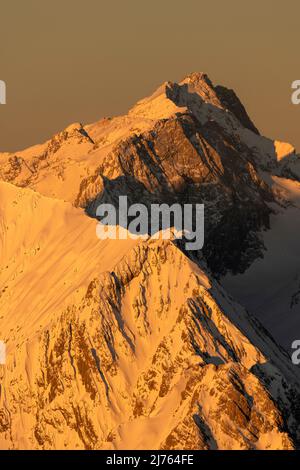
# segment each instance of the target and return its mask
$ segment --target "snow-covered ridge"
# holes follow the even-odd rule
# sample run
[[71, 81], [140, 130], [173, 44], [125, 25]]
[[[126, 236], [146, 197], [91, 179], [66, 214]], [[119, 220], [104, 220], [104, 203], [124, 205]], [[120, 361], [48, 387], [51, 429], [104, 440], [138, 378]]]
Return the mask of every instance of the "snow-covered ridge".
[[[170, 241], [99, 241], [93, 235], [95, 222], [67, 203], [46, 198], [28, 190], [18, 189], [6, 183], [0, 183], [2, 258], [1, 284], [7, 286], [0, 297], [0, 332], [7, 346], [7, 363], [0, 371], [3, 392], [0, 401], [0, 448], [121, 448], [197, 448], [204, 449], [293, 448], [297, 439], [296, 420], [288, 397], [297, 396], [296, 375], [289, 368], [287, 359], [239, 305], [235, 304], [218, 285], [206, 274], [205, 269], [192, 262]], [[20, 218], [20, 223], [13, 230], [12, 221]], [[31, 229], [26, 228], [29, 213]]]
[[[231, 273], [227, 279], [229, 292], [244, 283], [243, 292], [259, 298], [258, 266], [263, 265], [263, 289], [275, 303], [287, 297], [281, 295], [281, 276], [290, 281], [293, 268], [297, 271], [297, 245], [286, 224], [296, 223], [298, 214], [298, 180], [299, 157], [293, 147], [261, 136], [235, 93], [221, 86], [214, 86], [205, 73], [193, 73], [179, 83], [166, 82], [149, 97], [136, 104], [127, 114], [88, 125], [74, 123], [45, 143], [14, 154], [0, 154], [0, 339], [6, 343], [6, 365], [0, 365], [0, 449], [292, 449], [300, 446], [299, 391], [300, 378], [288, 355], [278, 346], [258, 320], [224, 290], [224, 273]], [[120, 194], [127, 194], [132, 202], [204, 202], [206, 213], [205, 249], [190, 259], [177, 242], [161, 240], [99, 240], [96, 235], [96, 221], [92, 217], [99, 202], [115, 202]], [[285, 243], [289, 245], [288, 262], [282, 267], [278, 246], [268, 242], [278, 240], [278, 234], [286, 236]], [[298, 286], [292, 285], [293, 309], [297, 304]], [[266, 300], [263, 314], [274, 304]], [[247, 283], [253, 269], [255, 283]], [[279, 296], [274, 295], [273, 286], [278, 287]], [[247, 300], [234, 293], [248, 307]], [[282, 317], [277, 316], [279, 328]]]

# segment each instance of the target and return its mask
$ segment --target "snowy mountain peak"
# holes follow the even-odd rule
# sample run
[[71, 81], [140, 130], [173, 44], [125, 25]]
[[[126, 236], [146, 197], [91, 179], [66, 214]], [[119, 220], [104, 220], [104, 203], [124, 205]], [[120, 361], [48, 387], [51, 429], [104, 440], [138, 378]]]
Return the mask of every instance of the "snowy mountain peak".
[[[150, 96], [140, 101], [126, 114], [85, 126], [76, 121], [45, 143], [13, 154], [0, 154], [0, 339], [6, 343], [7, 361], [0, 368], [0, 448], [65, 449], [291, 449], [300, 447], [299, 376], [290, 359], [257, 320], [230, 297], [221, 285], [226, 274], [240, 294], [236, 278], [250, 271], [253, 265], [265, 260], [258, 283], [270, 279], [264, 290], [272, 316], [276, 307], [286, 312], [271, 289], [275, 286], [279, 294], [288, 281], [294, 310], [297, 306], [299, 279], [297, 275], [298, 230], [289, 230], [299, 218], [299, 157], [291, 146], [261, 136], [234, 91], [213, 84], [205, 73], [192, 73], [179, 83], [166, 81]], [[99, 240], [96, 235], [96, 209], [100, 203], [110, 203], [117, 207], [120, 195], [128, 196], [128, 204], [142, 203], [149, 209], [152, 204], [205, 204], [205, 241], [202, 252], [188, 252], [179, 240]], [[294, 266], [291, 274], [282, 263], [282, 239], [289, 266]], [[246, 298], [253, 299], [251, 284], [246, 282]], [[284, 215], [278, 225], [277, 213]], [[291, 242], [290, 232], [297, 234]]]

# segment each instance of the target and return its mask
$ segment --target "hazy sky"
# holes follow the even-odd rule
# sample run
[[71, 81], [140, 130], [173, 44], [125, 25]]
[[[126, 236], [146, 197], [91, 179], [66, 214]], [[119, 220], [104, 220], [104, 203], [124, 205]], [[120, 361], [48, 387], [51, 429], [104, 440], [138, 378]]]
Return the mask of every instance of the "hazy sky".
[[89, 123], [101, 118], [123, 113], [139, 99], [149, 94], [164, 80], [178, 81], [192, 71], [206, 71], [213, 81], [235, 89], [258, 127], [267, 136], [289, 141], [300, 149], [300, 135], [299, 130], [300, 106], [291, 105], [291, 83], [300, 77], [299, 53], [300, 49], [300, 0], [253, 0], [248, 2], [239, 0], [153, 0], [149, 1], [133, 0], [50, 0], [10, 0], [0, 5], [0, 79], [7, 82], [7, 105], [0, 106], [0, 151], [16, 150], [44, 140], [74, 121]]

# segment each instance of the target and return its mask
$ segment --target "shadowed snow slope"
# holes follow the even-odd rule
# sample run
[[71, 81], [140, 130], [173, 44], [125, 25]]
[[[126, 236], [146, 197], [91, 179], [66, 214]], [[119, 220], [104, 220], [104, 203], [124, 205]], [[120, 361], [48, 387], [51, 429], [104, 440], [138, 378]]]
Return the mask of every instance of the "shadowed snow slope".
[[273, 177], [273, 189], [280, 201], [285, 202], [284, 206], [274, 205], [274, 213], [271, 217], [271, 230], [263, 233], [263, 239], [266, 250], [263, 259], [256, 260], [244, 274], [233, 276], [227, 275], [223, 280], [223, 284], [228, 291], [260, 319], [277, 340], [289, 351], [293, 342], [299, 337], [300, 329], [299, 305], [300, 299], [300, 245], [299, 241], [300, 225], [300, 183], [277, 177]]

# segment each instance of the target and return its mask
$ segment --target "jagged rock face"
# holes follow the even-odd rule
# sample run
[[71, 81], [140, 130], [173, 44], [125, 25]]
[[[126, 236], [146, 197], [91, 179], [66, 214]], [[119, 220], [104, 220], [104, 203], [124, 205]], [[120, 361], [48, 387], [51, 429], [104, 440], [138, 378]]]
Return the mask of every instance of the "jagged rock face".
[[[0, 154], [0, 195], [0, 337], [7, 345], [7, 362], [0, 366], [0, 449], [292, 449], [300, 446], [299, 375], [284, 352], [280, 350], [264, 328], [227, 294], [214, 278], [228, 271], [241, 272], [263, 252], [259, 231], [268, 226], [273, 203], [278, 197], [268, 176], [291, 171], [297, 178], [298, 158], [290, 146], [268, 140], [260, 135], [233, 91], [214, 86], [205, 74], [192, 74], [178, 84], [166, 82], [152, 96], [141, 101], [126, 115], [84, 127], [76, 122], [50, 141], [15, 154]], [[128, 195], [130, 203], [204, 203], [206, 212], [204, 256], [191, 259], [171, 241], [97, 240], [94, 214], [100, 202], [117, 202], [119, 195]]]
[[[297, 385], [289, 385], [280, 370], [285, 368], [286, 358], [274, 355], [275, 364], [267, 366], [269, 358], [255, 343], [264, 335], [241, 308], [235, 306], [198, 266], [193, 263], [169, 241], [140, 241], [109, 271], [104, 271], [95, 277], [90, 273], [86, 290], [81, 299], [75, 302], [68, 290], [60, 291], [64, 297], [64, 302], [52, 301], [51, 317], [44, 321], [39, 310], [32, 310], [24, 305], [27, 326], [33, 324], [35, 328], [16, 327], [13, 336], [9, 336], [9, 324], [6, 330], [10, 353], [7, 365], [1, 368], [0, 447], [44, 449], [64, 448], [95, 449], [159, 448], [164, 449], [293, 449], [297, 441], [297, 423], [291, 407], [287, 408], [291, 394], [297, 400]], [[275, 346], [266, 335], [263, 348], [270, 355]], [[235, 308], [236, 325], [224, 312]], [[249, 337], [242, 332], [242, 322], [246, 322]], [[46, 306], [53, 294], [44, 292]], [[2, 334], [6, 324], [5, 314], [1, 324]], [[230, 307], [217, 300], [217, 293]], [[31, 268], [29, 261], [25, 268], [28, 276]], [[34, 257], [44, 255], [36, 252]]]
[[[46, 195], [70, 201], [77, 206], [85, 208], [93, 217], [100, 202], [117, 202], [118, 195], [127, 195], [132, 202], [142, 202], [148, 205], [152, 202], [204, 203], [206, 212], [205, 257], [210, 268], [217, 277], [229, 271], [235, 273], [244, 271], [254, 259], [263, 255], [263, 245], [258, 234], [260, 230], [269, 227], [270, 208], [266, 205], [272, 198], [271, 191], [258, 174], [258, 165], [269, 167], [275, 164], [275, 143], [260, 136], [241, 103], [233, 91], [220, 86], [215, 87], [205, 74], [193, 73], [179, 84], [166, 82], [153, 95], [137, 104], [126, 116], [104, 121], [87, 127], [75, 123], [43, 146], [38, 146], [16, 155], [2, 156], [3, 163], [0, 175], [3, 179], [23, 187], [30, 187]], [[290, 149], [281, 146], [280, 155], [290, 154]], [[234, 222], [234, 231], [230, 230]], [[285, 164], [283, 171], [288, 171]]]
[[215, 89], [220, 100], [220, 101], [224, 107], [232, 112], [242, 124], [244, 127], [249, 129], [255, 133], [259, 135], [259, 132], [249, 117], [245, 108], [233, 90], [227, 88], [219, 85], [215, 87]]
[[[188, 114], [160, 122], [147, 134], [131, 137], [117, 145], [114, 149], [104, 160], [93, 176], [86, 178], [82, 183], [76, 201], [76, 205], [86, 208], [90, 215], [94, 216], [99, 203], [110, 202], [117, 204], [118, 195], [127, 195], [131, 204], [141, 202], [149, 207], [151, 203], [204, 203], [206, 220], [206, 240], [204, 252], [209, 266], [215, 274], [219, 275], [229, 269], [234, 272], [242, 271], [260, 254], [263, 247], [255, 233], [264, 227], [268, 227], [270, 210], [265, 202], [272, 199], [271, 192], [259, 175], [253, 163], [239, 153], [236, 143], [232, 138], [224, 138], [218, 124], [211, 122], [202, 125], [192, 116]], [[224, 245], [226, 239], [232, 242]]]

